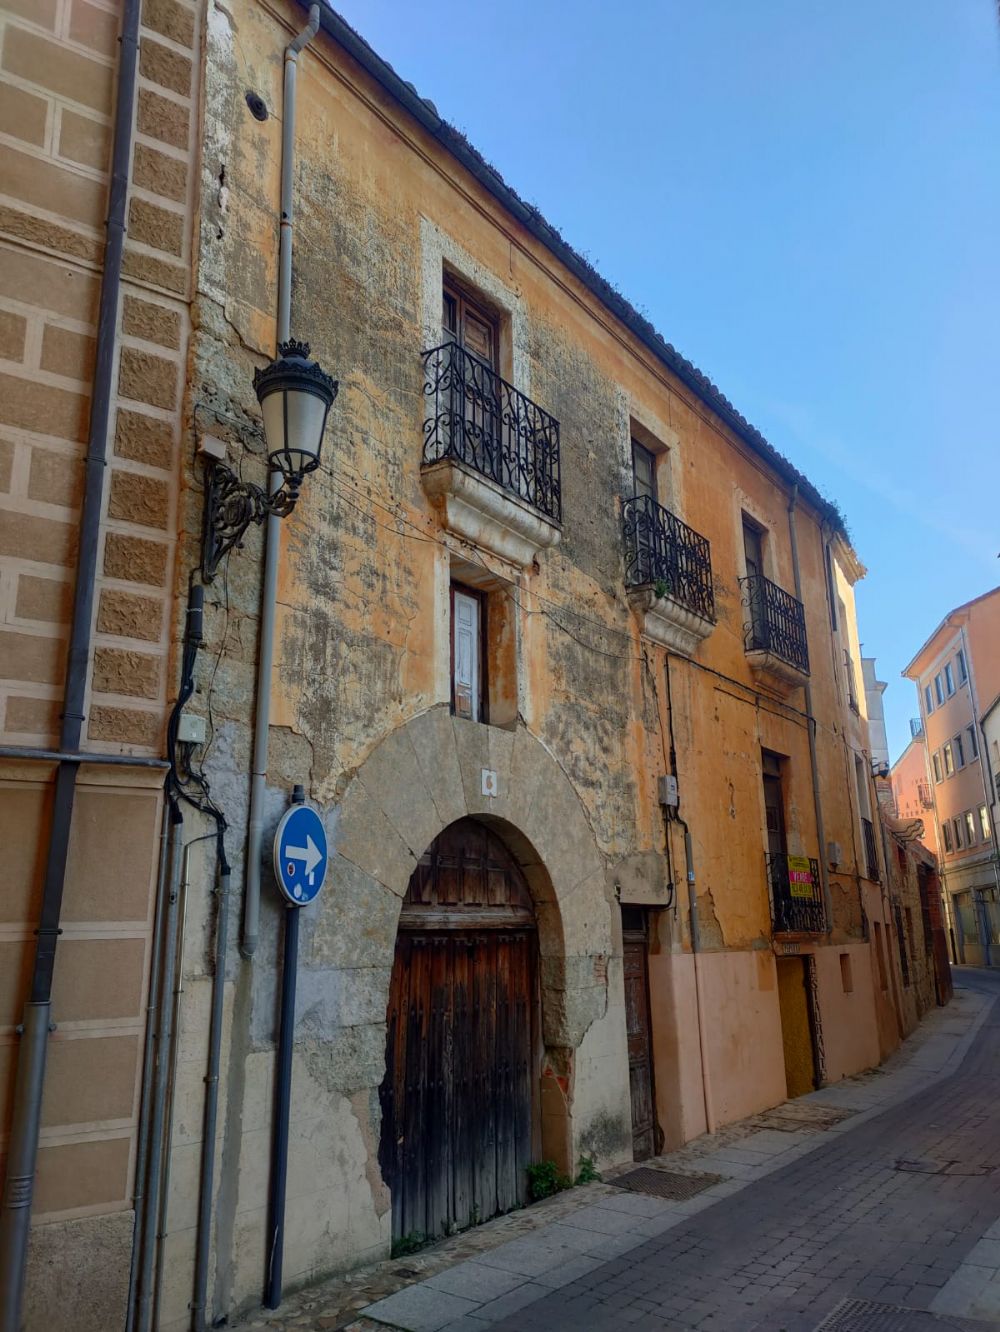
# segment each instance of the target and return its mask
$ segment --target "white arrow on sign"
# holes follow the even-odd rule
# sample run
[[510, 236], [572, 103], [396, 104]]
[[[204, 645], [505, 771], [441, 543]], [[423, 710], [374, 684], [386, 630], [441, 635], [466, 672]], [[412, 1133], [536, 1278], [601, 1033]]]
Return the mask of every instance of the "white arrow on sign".
[[305, 848], [289, 846], [286, 849], [287, 858], [295, 860], [305, 861], [305, 872], [309, 877], [310, 886], [314, 881], [314, 871], [323, 857], [321, 852], [316, 845], [311, 836], [307, 834]]

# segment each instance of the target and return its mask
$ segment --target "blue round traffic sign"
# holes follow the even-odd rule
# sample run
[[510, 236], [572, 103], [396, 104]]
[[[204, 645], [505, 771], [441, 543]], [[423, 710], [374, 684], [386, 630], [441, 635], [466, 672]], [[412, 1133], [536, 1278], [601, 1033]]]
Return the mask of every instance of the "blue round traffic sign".
[[318, 895], [322, 887], [328, 863], [327, 839], [323, 823], [315, 810], [305, 805], [292, 805], [281, 818], [275, 834], [273, 854], [275, 876], [283, 894], [291, 905], [303, 906], [312, 902]]

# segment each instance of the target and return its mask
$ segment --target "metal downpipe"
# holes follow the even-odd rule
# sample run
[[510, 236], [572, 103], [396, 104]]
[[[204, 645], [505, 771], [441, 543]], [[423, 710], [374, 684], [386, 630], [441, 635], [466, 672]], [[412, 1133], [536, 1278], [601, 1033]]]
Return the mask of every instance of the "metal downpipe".
[[224, 858], [220, 866], [214, 968], [211, 1009], [200, 1173], [194, 1293], [191, 1322], [192, 1332], [202, 1332], [213, 1323], [206, 1315], [211, 1235], [212, 1210], [218, 1109], [218, 1097], [223, 1029], [225, 986], [225, 965], [229, 927], [230, 887], [231, 870]]
[[177, 1061], [184, 973], [184, 961], [183, 956], [191, 879], [190, 870], [192, 848], [202, 842], [217, 839], [217, 834], [213, 832], [192, 839], [183, 846], [176, 956], [174, 975], [170, 977], [164, 976], [164, 986], [171, 981], [171, 1026], [166, 1078], [165, 1111], [159, 1189], [159, 1202], [156, 1231], [155, 1272], [153, 1283], [154, 1307], [159, 1311], [161, 1299], [168, 1217], [173, 1123], [175, 1100]]
[[[833, 928], [832, 902], [827, 863], [827, 848], [822, 808], [816, 741], [816, 723], [813, 711], [811, 684], [808, 677], [804, 688], [812, 787], [819, 853], [819, 862], [827, 929], [828, 934]], [[793, 486], [788, 508], [788, 520], [796, 599], [804, 606], [795, 517], [798, 494], [798, 483]]]
[[[240, 951], [243, 958], [253, 958], [259, 942], [260, 899], [264, 809], [269, 750], [270, 698], [273, 661], [281, 519], [269, 514], [265, 529], [265, 551], [258, 652], [257, 691], [255, 714], [242, 933]], [[284, 68], [277, 319], [277, 344], [288, 340], [290, 331], [294, 189], [294, 152], [298, 55], [319, 30], [320, 7], [314, 3], [309, 10], [309, 22], [284, 50]], [[280, 487], [281, 477], [273, 472], [268, 483], [272, 494]]]
[[152, 1321], [154, 1288], [153, 1271], [161, 1177], [167, 1085], [172, 1037], [173, 999], [171, 981], [175, 974], [178, 945], [178, 908], [181, 874], [184, 857], [180, 842], [183, 820], [177, 805], [172, 803], [170, 811], [170, 876], [164, 915], [164, 938], [161, 975], [159, 979], [154, 1064], [152, 1081], [148, 1155], [144, 1193], [146, 1217], [142, 1229], [136, 1286], [139, 1298], [135, 1322], [138, 1332], [148, 1332]]
[[157, 889], [151, 950], [150, 975], [142, 1065], [142, 1074], [133, 1199], [134, 1222], [126, 1315], [125, 1332], [132, 1332], [135, 1321], [135, 1300], [138, 1271], [139, 1250], [144, 1241], [146, 1219], [144, 1207], [145, 1183], [148, 1165], [149, 1121], [156, 1019], [159, 995], [160, 967], [164, 926], [164, 900], [163, 887], [166, 882], [170, 841], [169, 805], [165, 803], [161, 825], [160, 852], [158, 860]]
[[29, 999], [25, 1007], [14, 1087], [14, 1105], [0, 1213], [0, 1332], [18, 1332], [25, 1276], [51, 1009], [51, 994], [79, 758], [93, 629], [95, 589], [107, 454], [132, 137], [132, 127], [137, 77], [140, 0], [124, 0], [106, 236], [98, 318], [96, 359], [91, 402], [76, 578], [59, 749], [66, 754], [57, 771], [40, 917]]

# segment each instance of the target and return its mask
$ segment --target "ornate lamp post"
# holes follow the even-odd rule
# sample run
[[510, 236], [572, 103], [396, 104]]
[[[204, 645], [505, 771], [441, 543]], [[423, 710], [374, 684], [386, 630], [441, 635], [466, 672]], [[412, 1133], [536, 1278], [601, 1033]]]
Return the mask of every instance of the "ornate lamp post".
[[270, 514], [283, 519], [294, 510], [303, 477], [318, 468], [328, 412], [338, 393], [338, 383], [309, 358], [310, 344], [291, 340], [278, 345], [279, 357], [254, 375], [254, 387], [260, 404], [272, 478], [281, 482], [269, 491], [258, 485], [242, 481], [226, 463], [214, 463], [207, 476], [202, 574], [205, 582], [211, 582], [223, 557], [234, 547], [239, 547], [250, 523], [261, 525]]

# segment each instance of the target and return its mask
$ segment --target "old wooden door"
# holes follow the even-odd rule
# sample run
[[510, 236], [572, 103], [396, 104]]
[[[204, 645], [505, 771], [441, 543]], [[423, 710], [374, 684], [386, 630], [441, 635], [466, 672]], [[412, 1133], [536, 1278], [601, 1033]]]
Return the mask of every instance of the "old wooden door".
[[657, 1149], [657, 1132], [653, 1073], [648, 968], [648, 947], [646, 913], [642, 908], [622, 907], [625, 1003], [632, 1121], [633, 1156], [638, 1162], [654, 1155]]
[[817, 1085], [814, 1052], [814, 1042], [808, 967], [811, 959], [800, 956], [776, 958], [779, 1003], [787, 1092], [790, 1099], [812, 1092]]
[[414, 872], [401, 913], [387, 1015], [387, 1066], [381, 1094], [383, 1120], [379, 1163], [392, 1194], [394, 1240], [428, 1238], [468, 1227], [525, 1202], [527, 1165], [533, 1157], [533, 1091], [537, 1080], [536, 932], [530, 892], [520, 870], [502, 841], [482, 824], [468, 818], [450, 826], [431, 845]]

